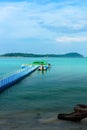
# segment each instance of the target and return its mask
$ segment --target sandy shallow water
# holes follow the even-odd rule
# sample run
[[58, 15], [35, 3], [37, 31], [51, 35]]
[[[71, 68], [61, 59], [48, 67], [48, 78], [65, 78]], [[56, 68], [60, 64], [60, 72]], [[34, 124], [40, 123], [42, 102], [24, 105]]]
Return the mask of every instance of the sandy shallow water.
[[58, 120], [57, 118], [57, 114], [55, 112], [54, 116], [53, 113], [50, 113], [49, 116], [43, 113], [42, 114], [38, 113], [31, 114], [28, 112], [15, 112], [14, 114], [12, 113], [5, 114], [1, 114], [0, 119], [0, 130], [87, 130], [87, 118], [86, 118], [79, 123], [78, 123], [67, 121]]

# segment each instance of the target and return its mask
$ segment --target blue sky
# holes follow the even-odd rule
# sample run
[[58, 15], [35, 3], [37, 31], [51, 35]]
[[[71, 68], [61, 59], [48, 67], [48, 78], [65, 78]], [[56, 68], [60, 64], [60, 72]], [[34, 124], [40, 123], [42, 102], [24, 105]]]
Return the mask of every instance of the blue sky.
[[87, 5], [87, 0], [1, 0], [0, 3], [0, 50], [0, 54], [15, 52], [31, 53], [42, 54], [51, 54], [49, 53], [58, 54], [62, 54], [72, 52], [77, 52], [82, 54], [87, 57]]

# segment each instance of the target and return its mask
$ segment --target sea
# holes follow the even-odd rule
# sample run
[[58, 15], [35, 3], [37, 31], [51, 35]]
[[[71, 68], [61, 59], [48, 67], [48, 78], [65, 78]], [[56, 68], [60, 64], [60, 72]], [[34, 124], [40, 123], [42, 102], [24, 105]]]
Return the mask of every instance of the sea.
[[[41, 58], [19, 58], [21, 57], [16, 58], [6, 57], [0, 58], [0, 78], [1, 80], [4, 76], [8, 76], [10, 73], [14, 73], [16, 70], [20, 69], [22, 64], [30, 64], [34, 61], [39, 61], [44, 60], [51, 64], [51, 67], [46, 71], [39, 71], [37, 70], [23, 79], [21, 81], [5, 90], [1, 93], [0, 94], [0, 120], [2, 119], [4, 120], [2, 124], [0, 126], [2, 129], [6, 128], [5, 124], [7, 123], [8, 129], [13, 129], [13, 127], [12, 123], [18, 125], [16, 124], [24, 123], [28, 121], [28, 126], [30, 122], [30, 130], [39, 126], [41, 126], [38, 130], [42, 128], [42, 127], [39, 121], [42, 121], [43, 123], [47, 121], [50, 123], [50, 118], [51, 120], [51, 124], [49, 128], [49, 130], [54, 126], [54, 125], [52, 125], [52, 121], [55, 117], [57, 118], [58, 113], [68, 113], [73, 111], [74, 107], [78, 104], [87, 104], [87, 58], [51, 58], [47, 57]], [[59, 126], [55, 126], [58, 127], [65, 130], [64, 128], [62, 128], [62, 124], [60, 122]], [[74, 130], [79, 130], [79, 129], [76, 125], [76, 127], [71, 130]], [[68, 128], [72, 129], [71, 128], [72, 125], [69, 125]], [[18, 123], [19, 119], [20, 121], [22, 118], [22, 123], [21, 121]], [[67, 128], [64, 122], [64, 125], [66, 129], [67, 129]], [[19, 130], [19, 125], [16, 129], [18, 128], [18, 130]], [[9, 128], [9, 123], [10, 125], [11, 128]]]

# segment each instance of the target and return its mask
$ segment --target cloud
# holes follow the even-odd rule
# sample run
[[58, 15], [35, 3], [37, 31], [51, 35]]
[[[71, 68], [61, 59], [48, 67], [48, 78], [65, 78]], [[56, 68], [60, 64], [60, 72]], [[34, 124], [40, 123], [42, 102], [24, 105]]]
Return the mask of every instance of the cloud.
[[[39, 50], [37, 53], [42, 51], [42, 48], [44, 53], [48, 51], [53, 53], [57, 53], [59, 51], [62, 53], [66, 51], [80, 50], [80, 52], [83, 46], [86, 50], [87, 46], [86, 48], [87, 37], [86, 39], [87, 33], [87, 14], [86, 16], [87, 8], [87, 1], [85, 0], [67, 0], [63, 1], [59, 0], [43, 0], [45, 1], [37, 0], [25, 0], [27, 1], [16, 0], [16, 3], [14, 0], [11, 2], [0, 1], [0, 45], [2, 45], [3, 51], [2, 49], [3, 52], [9, 49], [10, 47], [10, 51], [17, 50], [17, 48], [22, 51], [28, 49], [26, 50], [32, 52], [36, 50], [36, 47], [38, 51]], [[57, 42], [61, 43], [65, 43], [67, 42], [68, 44], [54, 44]], [[69, 44], [70, 43], [78, 43], [76, 44]]]
[[74, 5], [76, 6], [73, 5], [74, 2], [70, 1], [64, 2], [55, 2], [49, 1], [46, 3], [45, 1], [45, 4], [41, 4], [34, 2], [9, 2], [1, 4], [0, 9], [0, 36], [2, 37], [21, 38], [36, 37], [45, 38], [49, 37], [51, 39], [55, 37], [59, 33], [70, 33], [70, 31], [76, 33], [74, 32], [79, 31], [83, 32], [85, 27], [85, 30], [87, 30], [87, 20], [86, 9], [87, 8]]
[[87, 41], [87, 37], [74, 37], [65, 36], [57, 38], [56, 37], [56, 41], [60, 43], [64, 43], [68, 42], [72, 43], [70, 42], [86, 42]]
[[45, 28], [44, 29], [41, 25], [41, 21], [42, 22], [44, 23], [44, 19], [43, 20], [42, 17], [43, 14], [43, 18], [45, 17], [45, 13], [44, 13], [42, 8], [42, 12], [41, 9], [40, 5], [34, 3], [26, 2], [16, 2], [18, 3], [14, 2], [16, 3], [8, 3], [4, 5], [0, 7], [0, 36], [2, 38], [21, 38], [38, 37], [46, 37], [47, 39], [47, 35], [51, 32]]

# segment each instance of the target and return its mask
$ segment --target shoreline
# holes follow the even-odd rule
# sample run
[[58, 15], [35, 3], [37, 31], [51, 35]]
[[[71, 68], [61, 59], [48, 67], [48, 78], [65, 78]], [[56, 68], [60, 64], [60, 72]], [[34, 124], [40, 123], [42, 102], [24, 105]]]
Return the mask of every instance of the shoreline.
[[51, 113], [48, 114], [48, 115], [44, 113], [42, 114], [34, 113], [30, 114], [30, 112], [26, 112], [27, 111], [23, 112], [16, 112], [12, 113], [12, 111], [10, 114], [10, 112], [7, 114], [3, 113], [5, 114], [0, 114], [0, 130], [15, 130], [13, 129], [18, 130], [87, 130], [87, 118], [82, 121], [81, 124], [79, 121], [79, 123], [68, 121], [58, 120], [57, 117], [56, 112], [55, 114]]

